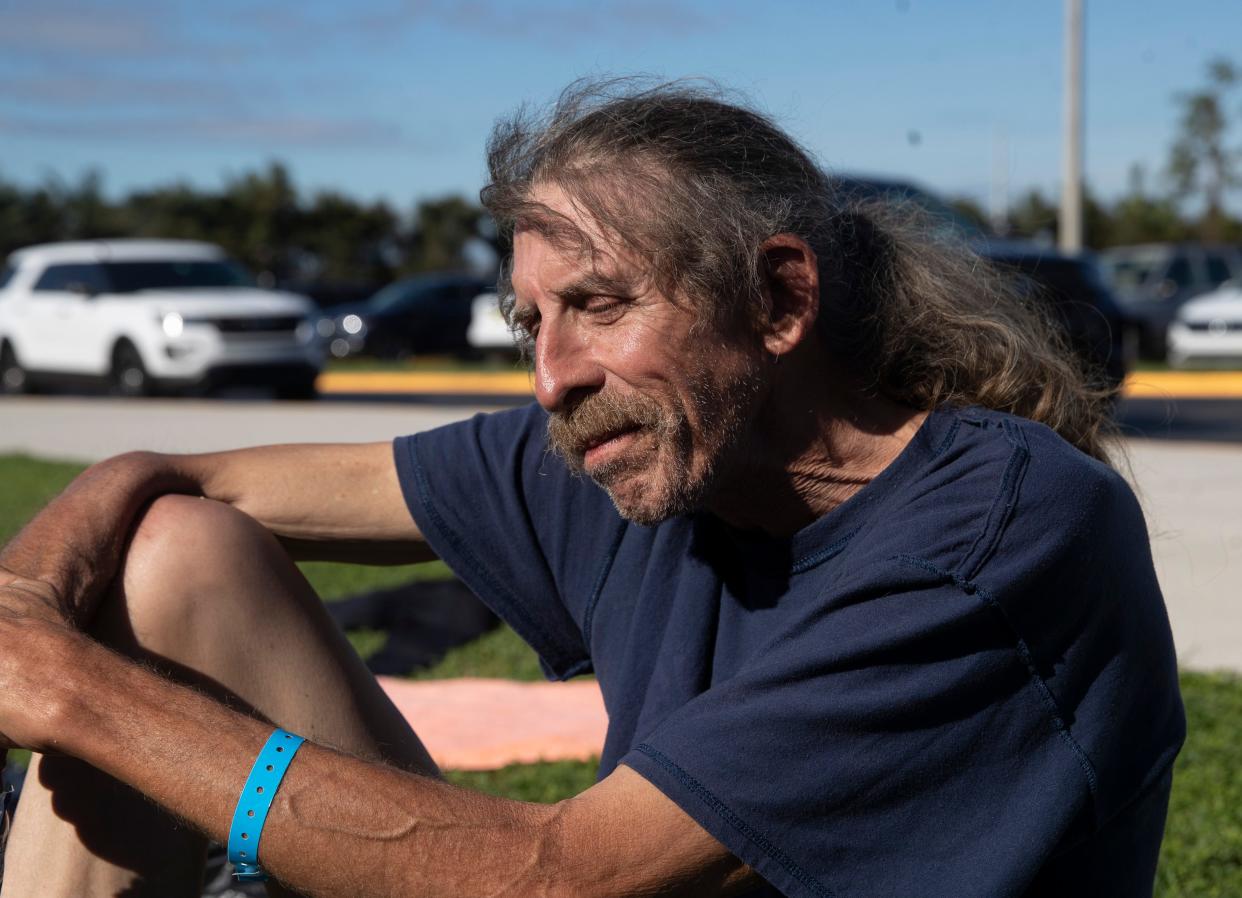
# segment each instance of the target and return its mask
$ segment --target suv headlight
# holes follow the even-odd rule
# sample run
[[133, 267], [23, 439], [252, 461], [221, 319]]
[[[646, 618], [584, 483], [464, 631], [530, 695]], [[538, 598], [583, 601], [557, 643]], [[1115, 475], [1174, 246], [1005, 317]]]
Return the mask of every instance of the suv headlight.
[[162, 315], [161, 322], [161, 326], [164, 333], [170, 338], [175, 338], [179, 337], [183, 334], [185, 321], [179, 313], [173, 312]]

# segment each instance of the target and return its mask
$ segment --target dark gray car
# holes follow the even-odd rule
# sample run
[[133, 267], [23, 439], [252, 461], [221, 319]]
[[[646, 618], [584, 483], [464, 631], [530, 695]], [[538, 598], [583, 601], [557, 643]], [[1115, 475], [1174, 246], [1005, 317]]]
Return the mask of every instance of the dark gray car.
[[1152, 244], [1112, 248], [1100, 254], [1102, 267], [1127, 317], [1131, 338], [1139, 356], [1162, 361], [1167, 355], [1167, 331], [1181, 306], [1191, 299], [1215, 289], [1227, 280], [1242, 281], [1242, 250], [1235, 246], [1185, 243], [1181, 244]]

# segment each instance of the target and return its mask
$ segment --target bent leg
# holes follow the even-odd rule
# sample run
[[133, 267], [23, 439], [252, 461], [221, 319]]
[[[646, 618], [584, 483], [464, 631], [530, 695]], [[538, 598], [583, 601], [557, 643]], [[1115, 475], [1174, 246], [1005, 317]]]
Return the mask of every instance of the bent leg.
[[[167, 496], [152, 504], [137, 528], [114, 591], [101, 608], [93, 632], [108, 645], [243, 710], [251, 711], [307, 738], [359, 756], [429, 773], [436, 769], [423, 746], [326, 613], [320, 601], [275, 538], [251, 518], [223, 504], [193, 497]], [[75, 759], [47, 756], [29, 774], [8, 847], [2, 898], [108, 895], [143, 896], [198, 896], [205, 840], [131, 790]]]

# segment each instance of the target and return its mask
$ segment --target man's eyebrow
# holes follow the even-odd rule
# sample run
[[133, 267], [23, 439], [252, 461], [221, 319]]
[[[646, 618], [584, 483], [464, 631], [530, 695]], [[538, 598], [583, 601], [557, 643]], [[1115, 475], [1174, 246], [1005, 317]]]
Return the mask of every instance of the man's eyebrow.
[[[628, 277], [597, 272], [584, 275], [565, 286], [549, 291], [563, 302], [573, 302], [597, 295], [606, 295], [628, 297], [638, 292], [638, 286], [635, 280]], [[529, 331], [541, 315], [534, 304], [524, 303], [517, 296], [509, 314], [510, 326]]]
[[593, 272], [583, 276], [566, 286], [550, 291], [559, 298], [567, 301], [600, 294], [608, 295], [629, 296], [636, 292], [636, 285], [633, 279], [618, 275], [611, 275], [599, 272]]

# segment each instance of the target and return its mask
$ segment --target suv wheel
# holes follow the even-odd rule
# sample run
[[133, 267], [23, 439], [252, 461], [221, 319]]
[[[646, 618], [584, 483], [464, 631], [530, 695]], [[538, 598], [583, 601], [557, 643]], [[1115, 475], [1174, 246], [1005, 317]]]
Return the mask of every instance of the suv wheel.
[[25, 369], [21, 367], [10, 345], [6, 343], [0, 346], [0, 394], [13, 395], [24, 393], [28, 388], [28, 377]]
[[318, 397], [315, 378], [277, 385], [274, 390], [276, 399], [302, 401], [313, 400]]
[[113, 354], [113, 362], [110, 374], [110, 382], [111, 392], [115, 395], [125, 397], [140, 397], [152, 395], [153, 385], [137, 350], [131, 343], [123, 342], [116, 347]]

